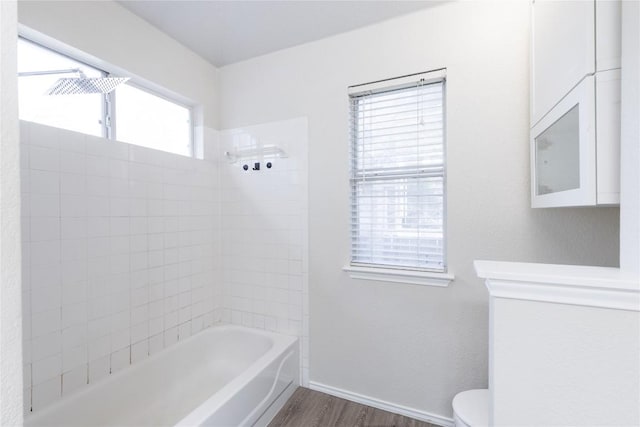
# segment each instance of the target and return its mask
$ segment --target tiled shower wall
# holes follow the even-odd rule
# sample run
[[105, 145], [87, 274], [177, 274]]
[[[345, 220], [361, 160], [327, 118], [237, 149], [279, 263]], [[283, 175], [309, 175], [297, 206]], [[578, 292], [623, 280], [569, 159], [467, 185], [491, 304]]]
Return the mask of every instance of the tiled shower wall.
[[[224, 294], [223, 320], [227, 322], [299, 336], [301, 345], [301, 377], [303, 385], [308, 384], [308, 312], [307, 157], [308, 135], [306, 118], [283, 121], [222, 131], [220, 137], [222, 154], [220, 163], [221, 185], [222, 263]], [[271, 149], [282, 149], [287, 157], [266, 157], [260, 153]], [[253, 170], [256, 162], [260, 162], [260, 170]], [[223, 152], [229, 152], [233, 158], [227, 159]], [[271, 162], [273, 167], [267, 168], [267, 162]]]
[[139, 361], [219, 321], [222, 316], [222, 300], [219, 276], [220, 245], [219, 188], [217, 165], [213, 161], [193, 159], [31, 123], [23, 122], [21, 126], [22, 164], [23, 283], [25, 385], [25, 408], [37, 410], [68, 393]]

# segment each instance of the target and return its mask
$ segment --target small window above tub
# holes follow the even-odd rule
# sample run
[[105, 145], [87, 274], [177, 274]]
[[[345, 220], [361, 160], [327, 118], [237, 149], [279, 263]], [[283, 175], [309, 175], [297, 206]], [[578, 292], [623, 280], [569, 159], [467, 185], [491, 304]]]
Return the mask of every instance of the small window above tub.
[[187, 107], [162, 97], [149, 91], [128, 83], [118, 87], [115, 91], [115, 138], [120, 141], [186, 156], [193, 156], [191, 110]]
[[23, 37], [18, 38], [19, 118], [25, 120], [119, 141], [186, 156], [193, 156], [193, 128], [191, 107], [145, 87], [143, 82], [124, 76], [114, 76], [104, 69], [93, 66], [77, 58], [73, 58]]
[[22, 38], [18, 38], [18, 69], [19, 119], [96, 136], [107, 136], [107, 130], [105, 112], [106, 99], [104, 93], [87, 93], [80, 95], [49, 95], [49, 90], [54, 87], [61, 78], [73, 77], [81, 73], [88, 78], [101, 78], [106, 76], [106, 72]]

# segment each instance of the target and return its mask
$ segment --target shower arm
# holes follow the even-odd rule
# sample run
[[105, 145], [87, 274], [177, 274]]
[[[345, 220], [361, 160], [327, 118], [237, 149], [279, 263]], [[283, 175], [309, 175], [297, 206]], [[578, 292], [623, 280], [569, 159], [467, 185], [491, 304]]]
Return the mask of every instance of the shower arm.
[[75, 73], [79, 74], [81, 78], [86, 78], [83, 72], [78, 68], [72, 68], [74, 69], [53, 70], [41, 71], [19, 72], [18, 75], [19, 77], [40, 76], [45, 75], [64, 74], [68, 74]]

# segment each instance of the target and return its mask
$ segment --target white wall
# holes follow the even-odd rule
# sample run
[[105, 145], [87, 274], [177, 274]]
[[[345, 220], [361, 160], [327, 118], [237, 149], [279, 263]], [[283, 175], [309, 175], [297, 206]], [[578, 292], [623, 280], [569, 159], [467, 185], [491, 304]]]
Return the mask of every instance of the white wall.
[[530, 425], [546, 426], [591, 425], [631, 426], [640, 424], [640, 384], [638, 380], [640, 376], [640, 313], [636, 311], [500, 298], [495, 298], [493, 305], [494, 327], [492, 331], [493, 359], [493, 385], [494, 424], [501, 426]]
[[94, 57], [98, 65], [104, 62], [109, 66], [114, 66], [198, 104], [202, 107], [203, 120], [196, 124], [217, 129], [217, 69], [203, 59], [151, 25], [113, 1], [38, 1], [24, 0], [19, 2], [18, 9], [20, 24]]
[[[299, 118], [278, 122], [221, 131], [221, 154], [227, 151], [237, 154], [254, 150], [259, 152], [264, 146], [275, 145], [286, 153], [285, 158], [266, 158], [258, 154], [231, 163], [223, 158], [220, 164], [222, 268], [224, 292], [223, 321], [298, 336], [301, 344], [301, 378], [304, 386], [308, 380], [308, 241], [307, 164], [308, 132], [306, 118]], [[259, 171], [252, 170], [256, 161], [262, 163]], [[271, 162], [272, 168], [267, 168], [266, 163]], [[244, 172], [243, 165], [248, 165], [248, 170]]]
[[[529, 2], [452, 2], [352, 32], [227, 66], [220, 70], [220, 124], [224, 129], [300, 116], [309, 117], [310, 331], [310, 381], [446, 417], [451, 416], [451, 399], [458, 391], [487, 386], [487, 292], [472, 270], [472, 261], [479, 258], [613, 266], [618, 264], [618, 208], [530, 210], [528, 136]], [[447, 66], [448, 251], [450, 267], [457, 279], [445, 289], [349, 279], [341, 268], [349, 262], [348, 201], [348, 117], [347, 86]]]
[[16, 1], [1, 1], [0, 6], [0, 377], [0, 425], [20, 425], [22, 420], [22, 339], [21, 316], [22, 312], [20, 266], [20, 202], [18, 118], [16, 49], [17, 45], [17, 20]]
[[222, 290], [219, 278], [219, 198], [218, 171], [215, 162], [190, 158], [28, 122], [21, 122], [22, 176], [23, 304], [25, 411], [37, 411], [64, 395], [142, 360], [221, 320]]

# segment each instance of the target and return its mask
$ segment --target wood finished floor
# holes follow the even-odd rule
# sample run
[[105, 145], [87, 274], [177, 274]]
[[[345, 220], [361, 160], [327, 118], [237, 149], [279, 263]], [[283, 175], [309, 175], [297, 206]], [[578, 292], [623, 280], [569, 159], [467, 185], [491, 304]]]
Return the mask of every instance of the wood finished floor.
[[379, 427], [437, 427], [435, 425], [346, 400], [305, 388], [299, 387], [270, 423], [268, 427]]

